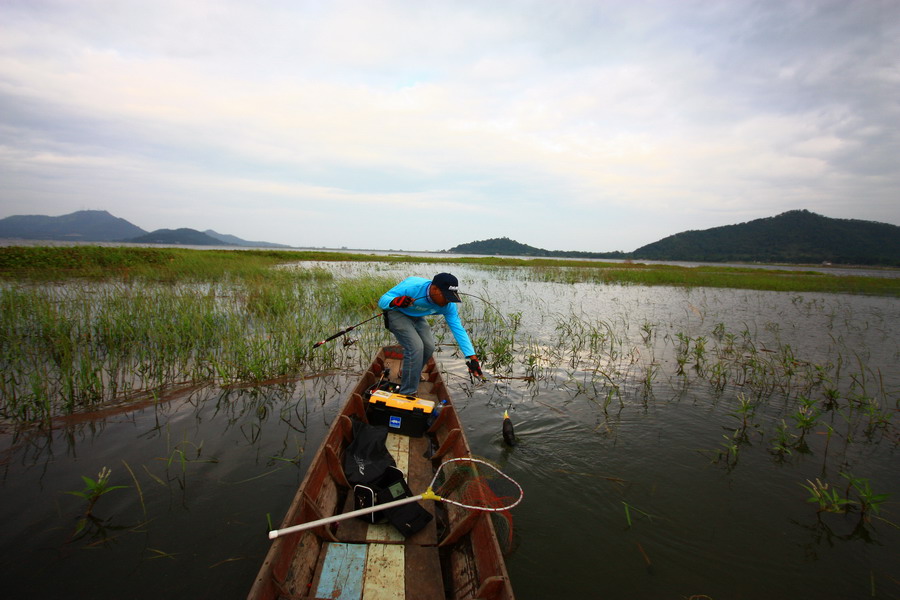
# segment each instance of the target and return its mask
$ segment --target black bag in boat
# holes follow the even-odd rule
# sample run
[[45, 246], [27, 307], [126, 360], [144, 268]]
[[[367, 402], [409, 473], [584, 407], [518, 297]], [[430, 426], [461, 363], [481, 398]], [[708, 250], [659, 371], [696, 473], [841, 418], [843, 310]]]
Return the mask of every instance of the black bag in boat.
[[[354, 503], [354, 509], [366, 508], [409, 497], [413, 495], [404, 478], [402, 471], [393, 466], [389, 466], [378, 480], [367, 484], [358, 484], [353, 487]], [[415, 533], [421, 529], [432, 520], [432, 515], [415, 501], [406, 504], [361, 516], [360, 518], [370, 523], [380, 523], [386, 519], [391, 524], [406, 537]]]
[[413, 502], [392, 508], [385, 511], [388, 520], [405, 538], [417, 532], [423, 528], [431, 521], [433, 517], [426, 509], [416, 502]]
[[[388, 431], [386, 427], [370, 425], [359, 420], [353, 420], [353, 439], [346, 449], [343, 468], [348, 481], [353, 487], [354, 504], [356, 509], [365, 508], [403, 498], [413, 496], [400, 470], [396, 468], [394, 459], [386, 448], [385, 442]], [[406, 537], [424, 528], [432, 518], [431, 514], [416, 502], [359, 517], [371, 523], [378, 523], [386, 518], [392, 524]]]
[[396, 463], [394, 459], [387, 449], [385, 443], [388, 433], [387, 426], [374, 426], [357, 419], [352, 420], [352, 432], [353, 438], [346, 450], [343, 462], [344, 473], [350, 485], [361, 484], [367, 484], [377, 481], [384, 473], [388, 467], [394, 467]]

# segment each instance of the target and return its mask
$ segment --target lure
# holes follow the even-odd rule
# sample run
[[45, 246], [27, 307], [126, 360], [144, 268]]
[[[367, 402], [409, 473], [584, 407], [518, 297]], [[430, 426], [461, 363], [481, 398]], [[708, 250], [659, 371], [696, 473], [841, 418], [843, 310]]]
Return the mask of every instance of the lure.
[[511, 419], [509, 418], [508, 411], [505, 411], [502, 427], [502, 434], [504, 442], [509, 446], [515, 446], [517, 442], [514, 431], [514, 428]]

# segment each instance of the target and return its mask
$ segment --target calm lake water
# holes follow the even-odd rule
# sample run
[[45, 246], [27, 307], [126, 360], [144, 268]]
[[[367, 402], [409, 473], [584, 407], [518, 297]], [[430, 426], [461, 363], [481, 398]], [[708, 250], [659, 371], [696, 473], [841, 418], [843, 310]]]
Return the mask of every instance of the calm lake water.
[[[525, 502], [513, 511], [516, 544], [507, 562], [518, 599], [583, 598], [900, 598], [900, 485], [896, 418], [900, 391], [900, 302], [893, 298], [551, 283], [533, 280], [528, 270], [453, 267], [467, 293], [461, 312], [475, 339], [489, 335], [489, 314], [499, 312], [510, 328], [520, 312], [511, 365], [494, 368], [490, 383], [473, 385], [450, 344], [438, 355], [475, 453], [495, 461], [525, 488]], [[346, 370], [266, 387], [224, 390], [211, 386], [188, 389], [154, 405], [113, 409], [87, 420], [60, 422], [51, 436], [2, 434], [1, 560], [9, 598], [244, 598], [268, 547], [268, 519], [278, 524], [339, 405], [384, 334], [373, 330], [345, 351]], [[817, 478], [844, 492], [849, 485], [842, 472], [868, 480], [875, 494], [892, 494], [868, 523], [860, 523], [860, 513], [819, 515], [802, 485]], [[129, 486], [102, 496], [85, 531], [73, 535], [85, 501], [70, 494], [105, 467], [112, 469], [111, 484]], [[420, 266], [326, 264], [347, 277], [367, 272], [401, 279]], [[796, 417], [806, 397], [821, 411], [801, 442]], [[508, 449], [500, 437], [501, 417], [508, 408], [521, 443]], [[792, 452], [780, 456], [772, 451], [782, 423]], [[824, 410], [825, 389], [839, 389], [836, 409]], [[742, 432], [741, 399], [753, 409]]]

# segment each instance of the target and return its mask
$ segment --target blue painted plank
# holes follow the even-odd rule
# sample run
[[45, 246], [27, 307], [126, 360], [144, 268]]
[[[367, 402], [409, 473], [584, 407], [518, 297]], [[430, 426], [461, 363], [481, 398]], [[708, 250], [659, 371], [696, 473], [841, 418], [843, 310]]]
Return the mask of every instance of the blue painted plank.
[[327, 547], [326, 555], [316, 594], [317, 598], [333, 600], [358, 600], [362, 599], [363, 579], [366, 561], [367, 547], [363, 544], [353, 544], [331, 543]]

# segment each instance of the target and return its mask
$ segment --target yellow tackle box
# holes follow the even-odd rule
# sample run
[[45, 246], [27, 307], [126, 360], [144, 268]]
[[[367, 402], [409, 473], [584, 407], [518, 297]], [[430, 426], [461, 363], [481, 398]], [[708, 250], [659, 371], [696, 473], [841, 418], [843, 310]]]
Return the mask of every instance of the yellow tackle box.
[[383, 390], [372, 390], [368, 401], [367, 416], [370, 424], [387, 426], [389, 431], [413, 437], [421, 437], [427, 428], [429, 419], [435, 407], [435, 402], [417, 397], [398, 394]]

